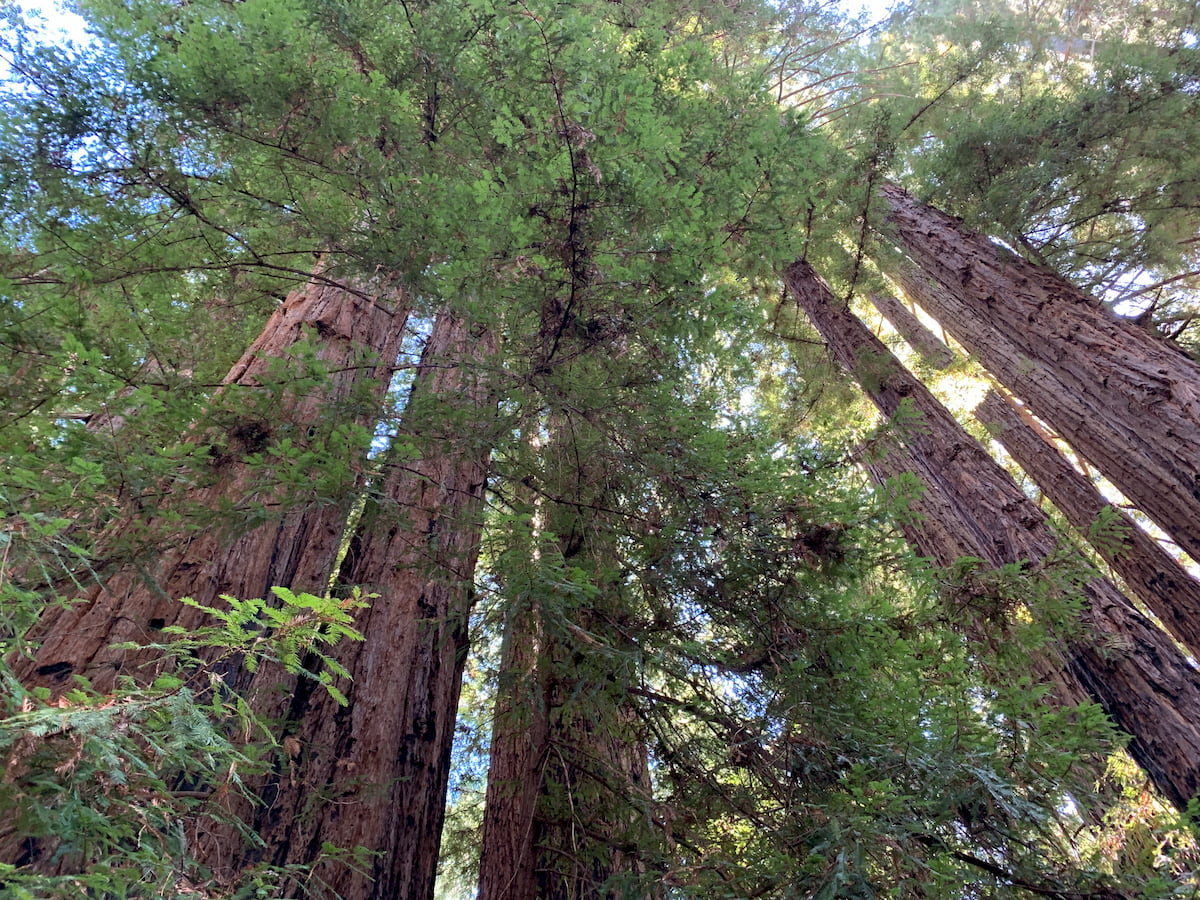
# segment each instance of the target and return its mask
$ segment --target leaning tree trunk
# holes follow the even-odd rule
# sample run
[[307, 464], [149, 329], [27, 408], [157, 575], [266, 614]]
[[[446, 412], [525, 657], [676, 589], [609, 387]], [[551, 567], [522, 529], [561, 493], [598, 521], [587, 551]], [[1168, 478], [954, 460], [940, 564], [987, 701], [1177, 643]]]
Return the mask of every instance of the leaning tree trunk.
[[936, 369], [942, 369], [952, 365], [955, 357], [954, 351], [928, 329], [913, 312], [891, 293], [872, 293], [869, 298], [871, 302], [926, 364]]
[[964, 228], [957, 220], [918, 202], [894, 184], [881, 188], [893, 234], [932, 283], [899, 272], [905, 291], [940, 322], [1002, 384], [1020, 398], [1195, 559], [1200, 559], [1200, 366], [1129, 322], [1123, 320], [1046, 268], [1034, 264]]
[[[905, 540], [919, 555], [931, 559], [946, 570], [965, 557], [988, 560], [992, 555], [990, 532], [975, 516], [964, 517], [946, 494], [932, 485], [936, 480], [928, 469], [925, 459], [913, 453], [901, 436], [889, 435], [870, 447], [865, 459], [866, 468], [879, 489], [888, 492], [897, 507], [895, 518]], [[1094, 700], [1092, 695], [1066, 667], [1062, 657], [1052, 648], [1044, 648], [1028, 656], [1026, 666], [1037, 681], [1050, 687], [1053, 702], [1066, 708]], [[977, 645], [988, 648], [990, 657], [1005, 657], [1006, 625], [969, 604], [963, 604], [953, 609], [955, 628]], [[918, 484], [904, 486], [903, 478], [917, 477]]]
[[[1003, 397], [992, 390], [975, 412], [976, 418], [989, 427], [994, 436], [1024, 471], [1030, 475], [1073, 527], [1079, 530], [1132, 591], [1159, 619], [1170, 633], [1195, 655], [1200, 658], [1200, 584], [1171, 556], [1124, 513], [1111, 505], [1088, 479], [1077, 472], [1057, 450], [1037, 433]], [[1102, 516], [1107, 516], [1111, 527], [1094, 536], [1089, 533]]]
[[[1057, 550], [1057, 541], [1043, 513], [1028, 499], [1012, 479], [846, 307], [838, 305], [827, 285], [806, 262], [797, 262], [787, 271], [786, 287], [821, 332], [837, 362], [857, 378], [880, 411], [891, 418], [902, 412], [902, 405], [920, 415], [920, 421], [906, 428], [901, 437], [921, 466], [916, 475], [945, 508], [951, 509], [963, 530], [975, 536], [963, 555], [978, 553], [985, 562], [995, 566], [1047, 560]], [[1093, 634], [1087, 640], [1071, 639], [1058, 645], [1068, 670], [1132, 739], [1129, 750], [1167, 799], [1182, 810], [1200, 788], [1200, 679], [1166, 634], [1144, 617], [1108, 582], [1097, 577], [1078, 586], [1085, 603], [1080, 618]]]
[[[454, 726], [474, 597], [473, 582], [482, 526], [482, 498], [489, 465], [495, 404], [488, 372], [494, 339], [486, 332], [473, 332], [462, 319], [444, 312], [435, 321], [377, 500], [364, 512], [339, 580], [377, 595], [355, 621], [366, 640], [340, 643], [331, 653], [351, 675], [351, 682], [335, 681], [349, 701], [342, 707], [321, 686], [302, 682], [292, 699], [281, 741], [285, 757], [262, 793], [263, 805], [255, 824], [265, 843], [262, 860], [277, 865], [313, 865], [311, 876], [345, 900], [432, 899], [444, 812]], [[369, 851], [365, 872], [321, 857], [324, 845]], [[252, 704], [270, 703], [272, 674], [267, 673], [250, 686]]]
[[[1091, 481], [1076, 471], [1027, 419], [995, 391], [990, 392], [974, 413], [977, 419], [992, 431], [993, 435], [1069, 521], [1121, 578], [1142, 603], [1153, 612], [1172, 635], [1196, 655], [1200, 655], [1200, 582], [1190, 576], [1180, 564], [1126, 515], [1108, 502]], [[953, 361], [953, 351], [928, 330], [903, 304], [889, 295], [876, 294], [869, 299], [931, 366], [943, 369]], [[1102, 516], [1108, 516], [1114, 527], [1093, 536], [1092, 529]]]
[[85, 675], [98, 690], [109, 690], [120, 674], [149, 682], [161, 661], [161, 651], [112, 650], [113, 643], [160, 643], [165, 625], [193, 628], [204, 623], [203, 613], [177, 602], [183, 596], [212, 606], [223, 593], [243, 598], [264, 597], [272, 585], [319, 593], [325, 590], [341, 539], [355, 480], [365, 461], [347, 460], [347, 481], [340, 492], [297, 494], [296, 484], [279, 485], [270, 466], [250, 466], [246, 459], [287, 441], [292, 448], [336, 451], [346, 425], [372, 427], [402, 342], [408, 304], [398, 288], [375, 282], [346, 287], [320, 275], [290, 295], [270, 317], [259, 337], [226, 376], [206, 418], [191, 429], [188, 440], [210, 456], [206, 484], [189, 484], [156, 501], [159, 512], [119, 522], [101, 538], [97, 571], [112, 571], [70, 606], [50, 606], [27, 637], [39, 646], [33, 657], [15, 660], [14, 671], [27, 687], [43, 686], [59, 692], [73, 685], [72, 675]]

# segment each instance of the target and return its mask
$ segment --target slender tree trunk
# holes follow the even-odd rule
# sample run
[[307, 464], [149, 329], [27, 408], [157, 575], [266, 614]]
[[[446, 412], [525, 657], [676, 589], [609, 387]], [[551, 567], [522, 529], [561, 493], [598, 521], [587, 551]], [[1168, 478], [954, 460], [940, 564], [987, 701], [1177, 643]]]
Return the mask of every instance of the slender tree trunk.
[[1200, 657], [1200, 582], [1189, 576], [1182, 566], [1125, 514], [1109, 504], [1092, 483], [1077, 472], [1058, 451], [1031, 428], [1005, 399], [994, 391], [989, 393], [975, 413], [1019, 465], [1031, 476], [1070, 523], [1086, 537], [1101, 516], [1107, 514], [1116, 529], [1107, 530], [1091, 543], [1131, 590], [1160, 620], [1170, 633], [1196, 656]]
[[[546, 900], [636, 900], [655, 896], [650, 886], [640, 879], [645, 873], [642, 855], [647, 847], [646, 819], [639, 813], [650, 801], [647, 745], [637, 729], [637, 717], [626, 699], [604, 694], [602, 686], [567, 679], [552, 686], [551, 740], [548, 752], [540, 822], [538, 898]], [[572, 703], [567, 697], [590, 689], [596, 692], [587, 704]], [[637, 878], [636, 884], [614, 885], [610, 879]]]
[[[531, 547], [528, 575], [517, 575], [527, 588], [509, 611], [493, 732], [485, 812], [478, 900], [580, 900], [642, 896], [631, 888], [602, 888], [610, 879], [641, 875], [644, 868], [637, 851], [644, 843], [650, 792], [646, 745], [623, 681], [629, 674], [615, 661], [635, 652], [612, 625], [621, 615], [620, 588], [609, 581], [612, 555], [602, 509], [607, 482], [603, 458], [589, 426], [563, 415], [551, 423], [549, 444], [542, 449], [549, 500], [539, 501], [537, 522], [558, 538], [550, 560], [541, 560]], [[562, 570], [583, 570], [598, 592], [584, 604], [563, 596], [552, 587], [563, 577]]]
[[[176, 601], [183, 596], [211, 606], [225, 593], [241, 598], [266, 596], [270, 586], [283, 585], [298, 591], [324, 592], [340, 542], [354, 485], [347, 482], [343, 496], [296, 496], [295, 485], [280, 485], [269, 467], [253, 468], [244, 459], [285, 439], [300, 449], [338, 441], [334, 428], [354, 423], [369, 427], [374, 421], [402, 341], [407, 308], [403, 295], [393, 287], [371, 283], [349, 288], [318, 278], [292, 293], [270, 317], [258, 339], [230, 371], [212, 405], [211, 422], [192, 428], [191, 442], [208, 446], [212, 457], [210, 482], [169, 493], [143, 516], [117, 523], [99, 542], [108, 559], [96, 561], [96, 570], [113, 572], [83, 592], [83, 599], [69, 606], [50, 606], [27, 638], [40, 646], [32, 658], [16, 660], [14, 669], [26, 687], [44, 686], [56, 691], [71, 687], [73, 675], [85, 675], [99, 690], [108, 690], [120, 674], [148, 682], [155, 674], [160, 652], [111, 649], [118, 642], [150, 643], [162, 640], [161, 628], [170, 624], [190, 628], [204, 623], [203, 614]], [[191, 513], [209, 517], [204, 528], [187, 521]], [[297, 350], [311, 346], [311, 358]]]
[[947, 368], [954, 360], [954, 351], [929, 330], [912, 311], [893, 295], [888, 293], [873, 293], [869, 298], [871, 302], [926, 364], [936, 369]]
[[[994, 566], [1021, 563], [1036, 565], [1052, 556], [1058, 543], [1041, 511], [1028, 499], [1012, 479], [930, 394], [845, 307], [839, 306], [826, 284], [807, 263], [797, 262], [787, 271], [787, 288], [821, 332], [838, 363], [857, 378], [880, 411], [891, 418], [902, 412], [902, 404], [920, 415], [920, 421], [907, 426], [901, 437], [921, 466], [915, 474], [974, 538], [964, 549]], [[1131, 738], [1130, 750], [1168, 800], [1182, 810], [1200, 788], [1200, 679], [1168, 637], [1141, 614], [1106, 580], [1092, 579], [1079, 586], [1085, 602], [1080, 618], [1093, 634], [1088, 640], [1071, 639], [1058, 645], [1069, 671]]]
[[500, 692], [493, 727], [478, 895], [479, 900], [581, 900], [652, 895], [648, 889], [632, 895], [601, 887], [614, 876], [644, 874], [640, 853], [646, 820], [637, 810], [650, 802], [650, 783], [646, 744], [637, 729], [634, 711], [604, 689], [608, 686], [575, 676], [567, 660], [577, 661], [578, 649], [546, 641], [546, 630], [534, 610], [525, 609], [510, 621], [506, 630]]
[[[332, 652], [353, 679], [339, 686], [350, 702], [342, 708], [323, 688], [302, 681], [292, 700], [281, 742], [286, 757], [265, 791], [256, 826], [266, 843], [263, 860], [277, 865], [310, 864], [321, 859], [324, 844], [369, 851], [363, 873], [336, 861], [319, 861], [312, 875], [345, 900], [432, 899], [445, 805], [454, 725], [468, 638], [468, 621], [474, 598], [473, 581], [482, 525], [482, 498], [489, 465], [495, 404], [488, 372], [494, 341], [488, 333], [472, 331], [462, 319], [446, 313], [439, 316], [422, 357], [398, 444], [411, 446], [414, 458], [393, 457], [378, 500], [365, 513], [342, 569], [341, 582], [378, 594], [355, 620], [366, 640], [340, 643]], [[257, 707], [272, 690], [270, 673], [251, 686], [252, 701]]]
[[1200, 559], [1200, 366], [1127, 321], [1123, 321], [1049, 270], [1031, 263], [963, 227], [958, 221], [918, 202], [893, 184], [882, 189], [890, 226], [905, 251], [932, 281], [928, 284], [899, 272], [905, 290], [961, 342], [999, 382], [1020, 398], [1194, 558]]
[[549, 753], [548, 702], [544, 671], [537, 663], [544, 650], [545, 638], [538, 601], [531, 595], [529, 603], [514, 604], [508, 611], [504, 634], [499, 682], [493, 724], [483, 827], [478, 900], [523, 900], [538, 897], [538, 845], [537, 809]]
[[[905, 443], [902, 435], [891, 435], [870, 449], [866, 464], [872, 478], [881, 490], [889, 491], [902, 508], [897, 515], [899, 527], [905, 539], [916, 552], [935, 561], [940, 568], [948, 569], [965, 556], [990, 561], [995, 556], [986, 524], [973, 515], [965, 515], [938, 486], [936, 476], [930, 471], [925, 458], [915, 454]], [[1063, 706], [1074, 706], [1094, 700], [1093, 696], [1066, 666], [1061, 656], [1053, 648], [1032, 653], [1028, 660], [1028, 669], [1037, 681], [1050, 686], [1054, 701]], [[978, 646], [988, 647], [992, 656], [1003, 657], [1006, 625], [969, 604], [957, 604], [953, 609], [957, 629]], [[917, 483], [904, 484], [914, 478]]]

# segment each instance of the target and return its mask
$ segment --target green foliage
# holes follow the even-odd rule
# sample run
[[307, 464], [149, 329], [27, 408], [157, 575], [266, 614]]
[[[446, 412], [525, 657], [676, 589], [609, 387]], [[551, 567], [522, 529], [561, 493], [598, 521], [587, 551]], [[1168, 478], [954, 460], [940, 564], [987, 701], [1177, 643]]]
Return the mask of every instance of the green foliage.
[[177, 656], [194, 655], [203, 648], [218, 648], [222, 655], [208, 666], [216, 667], [227, 658], [241, 657], [248, 672], [254, 672], [262, 661], [279, 663], [287, 672], [317, 680], [340, 705], [346, 705], [346, 698], [333, 683], [335, 678], [349, 678], [349, 672], [323, 648], [343, 640], [362, 640], [363, 636], [353, 628], [351, 610], [368, 606], [357, 587], [346, 598], [341, 600], [304, 593], [297, 594], [284, 587], [272, 587], [275, 603], [259, 598], [244, 600], [222, 594], [225, 608], [202, 605], [187, 597], [177, 602], [200, 609], [221, 624], [189, 632], [177, 626], [166, 626], [162, 632], [177, 636], [160, 649]]
[[[260, 756], [274, 744], [272, 724], [259, 719], [244, 699], [222, 690], [218, 673], [227, 659], [238, 656], [250, 670], [265, 662], [281, 663], [288, 671], [315, 679], [343, 704], [345, 700], [331, 682], [340, 667], [320, 648], [345, 639], [359, 639], [348, 610], [366, 605], [357, 595], [341, 601], [275, 588], [278, 604], [224, 597], [225, 607], [201, 607], [218, 623], [193, 632], [167, 627], [174, 639], [160, 647], [164, 655], [161, 673], [146, 688], [127, 684], [108, 694], [97, 693], [81, 678], [74, 688], [54, 699], [44, 687], [27, 692], [4, 664], [5, 708], [0, 724], [0, 749], [6, 761], [0, 804], [7, 814], [0, 845], [15, 853], [16, 865], [6, 863], [0, 871], [9, 895], [17, 897], [76, 897], [82, 891], [106, 897], [187, 897], [208, 881], [208, 874], [198, 867], [190, 846], [209, 832], [224, 829], [235, 835], [245, 827], [224, 801], [245, 793], [245, 780], [269, 763]], [[275, 887], [289, 873], [269, 866], [246, 869], [237, 883], [223, 887], [219, 897], [279, 897]], [[301, 666], [315, 656], [324, 665], [314, 673]], [[195, 661], [209, 649], [219, 654], [205, 666]]]
[[1197, 259], [1193, 233], [1200, 186], [1195, 158], [1198, 64], [1193, 3], [1047, 3], [1018, 10], [1014, 4], [965, 0], [922, 7], [914, 17], [897, 14], [867, 49], [861, 65], [879, 67], [860, 92], [898, 98], [868, 103], [876, 117], [853, 116], [856, 138], [869, 143], [916, 190], [977, 228], [1000, 237], [1024, 256], [1061, 272], [1123, 314], [1157, 325], [1164, 335], [1190, 342], [1188, 327], [1194, 318]]

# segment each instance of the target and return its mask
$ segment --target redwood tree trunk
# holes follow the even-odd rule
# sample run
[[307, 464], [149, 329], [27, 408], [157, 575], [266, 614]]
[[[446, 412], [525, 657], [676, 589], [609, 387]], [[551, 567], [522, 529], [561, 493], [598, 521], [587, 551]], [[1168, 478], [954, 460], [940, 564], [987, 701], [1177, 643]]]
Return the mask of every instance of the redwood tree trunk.
[[[786, 287], [823, 334], [835, 359], [850, 373], [871, 373], [859, 381], [883, 414], [894, 418], [905, 402], [921, 419], [899, 435], [920, 465], [916, 475], [942, 507], [954, 510], [955, 520], [973, 538], [964, 549], [994, 566], [1046, 560], [1058, 546], [1046, 518], [1009, 476], [914, 377], [900, 365], [881, 342], [844, 307], [840, 307], [825, 283], [806, 262], [797, 262], [787, 271]], [[1093, 633], [1089, 640], [1073, 639], [1058, 645], [1070, 671], [1122, 729], [1131, 735], [1130, 751], [1169, 801], [1183, 810], [1200, 788], [1200, 679], [1168, 637], [1143, 616], [1107, 581], [1095, 578], [1080, 585], [1085, 605], [1080, 617]]]
[[975, 411], [976, 417], [991, 429], [996, 438], [1012, 457], [1038, 484], [1071, 525], [1086, 536], [1101, 515], [1108, 513], [1120, 530], [1108, 532], [1090, 543], [1121, 577], [1132, 592], [1156, 615], [1171, 634], [1189, 649], [1194, 656], [1200, 657], [1200, 584], [1185, 571], [1182, 566], [1125, 514], [1111, 506], [1090, 481], [1076, 471], [1058, 451], [1030, 427], [1004, 398], [993, 390]]
[[[589, 900], [616, 895], [600, 889], [613, 876], [644, 873], [638, 853], [645, 819], [635, 811], [649, 804], [651, 792], [646, 747], [627, 699], [610, 694], [602, 682], [570, 673], [581, 649], [547, 640], [546, 629], [535, 610], [524, 609], [508, 623], [493, 730], [477, 900]], [[598, 623], [584, 622], [578, 628], [600, 634]], [[637, 894], [623, 893], [621, 897], [652, 896], [649, 890]]]
[[[365, 875], [337, 861], [319, 862], [312, 874], [344, 900], [432, 898], [445, 804], [454, 726], [468, 639], [468, 621], [474, 598], [473, 580], [481, 533], [483, 489], [488, 471], [495, 404], [486, 370], [493, 342], [488, 333], [474, 333], [459, 317], [441, 314], [424, 352], [398, 443], [410, 445], [416, 457], [393, 456], [377, 502], [367, 509], [342, 570], [341, 581], [379, 595], [355, 619], [366, 640], [340, 643], [332, 653], [349, 672], [353, 681], [338, 684], [350, 702], [343, 708], [321, 687], [302, 682], [291, 703], [282, 743], [286, 757], [263, 793], [264, 806], [255, 824], [267, 845], [262, 857], [269, 863], [309, 865], [321, 857], [323, 844], [370, 851]], [[256, 707], [272, 689], [270, 673], [251, 685]]]
[[[611, 525], [605, 521], [607, 475], [604, 439], [594, 434], [587, 418], [563, 414], [552, 417], [549, 443], [542, 450], [547, 499], [534, 506], [536, 525], [558, 537], [546, 560], [517, 544], [514, 555], [528, 560], [529, 574], [513, 573], [523, 585], [509, 611], [494, 721], [484, 821], [478, 900], [590, 900], [619, 895], [601, 887], [614, 876], [643, 874], [636, 847], [644, 847], [650, 789], [646, 747], [625, 682], [630, 673], [616, 659], [635, 667], [636, 650], [612, 623], [622, 621], [622, 591], [612, 578]], [[553, 587], [564, 577], [558, 566], [587, 573], [597, 593], [582, 603]], [[626, 884], [622, 897], [637, 897]]]
[[[973, 515], [964, 516], [946, 492], [938, 488], [936, 476], [929, 470], [926, 458], [915, 455], [899, 436], [892, 435], [870, 451], [866, 466], [879, 488], [890, 492], [901, 507], [896, 516], [902, 535], [916, 552], [935, 561], [940, 567], [948, 569], [964, 556], [990, 561], [994, 555], [987, 528]], [[1050, 686], [1054, 702], [1064, 706], [1073, 706], [1093, 700], [1092, 694], [1069, 669], [1058, 652], [1051, 648], [1030, 655], [1028, 669], [1036, 680]], [[956, 628], [976, 644], [990, 648], [993, 655], [1002, 655], [1005, 636], [1003, 623], [988, 618], [967, 604], [956, 608]], [[903, 480], [916, 477], [917, 483], [902, 488]]]
[[889, 211], [887, 220], [903, 248], [932, 281], [931, 285], [898, 273], [911, 297], [935, 317], [1002, 384], [1020, 398], [1195, 559], [1200, 559], [1200, 366], [1132, 324], [1122, 320], [1049, 270], [1031, 263], [963, 227], [958, 221], [918, 202], [893, 184], [881, 189]]
[[954, 360], [954, 351], [927, 329], [919, 318], [894, 295], [887, 293], [873, 293], [869, 298], [871, 302], [926, 364], [937, 369], [947, 368]]
[[[192, 628], [205, 623], [203, 614], [176, 601], [182, 596], [213, 606], [222, 593], [244, 598], [267, 596], [270, 586], [282, 585], [297, 591], [324, 592], [341, 539], [354, 485], [346, 484], [342, 496], [297, 495], [294, 485], [279, 486], [269, 467], [254, 470], [244, 459], [285, 439], [301, 449], [340, 440], [332, 429], [352, 423], [372, 426], [402, 342], [407, 303], [396, 287], [370, 283], [348, 288], [318, 277], [302, 288], [293, 292], [271, 316], [257, 340], [230, 371], [212, 404], [211, 423], [197, 424], [188, 439], [212, 453], [210, 482], [185, 487], [157, 501], [166, 512], [118, 522], [99, 542], [110, 559], [97, 561], [96, 569], [113, 573], [86, 590], [82, 600], [67, 607], [50, 606], [27, 638], [41, 645], [32, 659], [18, 659], [13, 668], [26, 687], [44, 686], [56, 691], [72, 686], [72, 675], [85, 675], [100, 690], [110, 689], [119, 674], [149, 682], [155, 673], [161, 653], [110, 649], [115, 642], [160, 642], [164, 625]], [[187, 523], [191, 513], [210, 518], [206, 526]], [[313, 357], [296, 353], [301, 344], [312, 347]]]
[[[1122, 578], [1129, 589], [1157, 616], [1171, 634], [1195, 655], [1200, 656], [1200, 583], [1126, 515], [1107, 502], [1090, 480], [1079, 474], [1047, 440], [1009, 403], [993, 390], [975, 411], [976, 418], [990, 429], [1009, 454], [1037, 484], [1066, 518]], [[930, 365], [941, 369], [953, 362], [953, 351], [928, 330], [900, 301], [887, 295], [872, 295], [871, 301]], [[1093, 541], [1089, 534], [1094, 523], [1107, 512], [1119, 529]]]
[[544, 651], [545, 635], [536, 598], [529, 604], [513, 604], [507, 615], [492, 733], [483, 827], [477, 900], [525, 900], [538, 896], [537, 808], [549, 753], [548, 702], [544, 670], [538, 666], [538, 658]]

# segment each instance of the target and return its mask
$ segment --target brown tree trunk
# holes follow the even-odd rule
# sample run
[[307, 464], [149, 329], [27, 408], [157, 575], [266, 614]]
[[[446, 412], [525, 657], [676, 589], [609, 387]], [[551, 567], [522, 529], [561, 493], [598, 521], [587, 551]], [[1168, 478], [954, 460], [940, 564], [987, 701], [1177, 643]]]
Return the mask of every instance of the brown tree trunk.
[[[926, 458], [916, 455], [905, 443], [903, 434], [888, 436], [870, 450], [865, 462], [873, 480], [881, 490], [889, 491], [900, 507], [896, 516], [902, 535], [917, 553], [948, 569], [965, 556], [990, 561], [994, 555], [988, 530], [977, 517], [964, 514], [938, 486], [936, 476], [929, 470]], [[1037, 681], [1051, 687], [1053, 701], [1063, 706], [1074, 706], [1093, 700], [1092, 695], [1066, 666], [1060, 654], [1052, 650], [1032, 653], [1028, 660], [1028, 669]], [[955, 627], [975, 644], [989, 648], [992, 656], [1004, 656], [1005, 624], [967, 603], [954, 605]], [[903, 482], [914, 477], [917, 484]]]
[[[617, 661], [634, 652], [612, 623], [622, 616], [620, 586], [606, 582], [612, 559], [609, 530], [602, 511], [608, 482], [602, 442], [585, 422], [563, 414], [552, 418], [549, 444], [542, 448], [545, 499], [531, 505], [537, 529], [544, 528], [558, 538], [545, 560], [529, 547], [528, 575], [518, 575], [528, 588], [509, 611], [492, 737], [478, 896], [479, 900], [597, 900], [602, 897], [641, 896], [603, 885], [615, 876], [639, 876], [644, 869], [636, 849], [644, 844], [650, 792], [646, 745]], [[598, 593], [584, 604], [567, 600], [551, 587], [563, 577], [557, 567], [588, 572]]]
[[954, 351], [929, 330], [911, 310], [892, 294], [884, 293], [872, 293], [869, 298], [871, 302], [926, 364], [936, 369], [947, 368], [954, 360]]
[[[324, 844], [369, 851], [364, 874], [336, 861], [319, 862], [312, 875], [343, 900], [432, 898], [444, 812], [454, 726], [468, 639], [468, 620], [474, 599], [473, 580], [482, 527], [482, 497], [489, 464], [495, 403], [487, 370], [494, 343], [489, 333], [473, 332], [461, 318], [442, 313], [425, 349], [397, 443], [406, 451], [393, 455], [377, 501], [367, 509], [342, 569], [341, 581], [379, 595], [355, 619], [366, 640], [340, 643], [331, 653], [350, 673], [352, 681], [338, 684], [350, 702], [343, 708], [322, 687], [302, 681], [293, 698], [281, 742], [286, 758], [262, 794], [264, 804], [255, 824], [266, 843], [263, 860], [278, 865], [308, 865], [321, 858]], [[252, 703], [260, 707], [273, 688], [270, 672], [251, 686]]]
[[893, 184], [882, 187], [889, 225], [903, 248], [931, 280], [930, 285], [899, 272], [909, 295], [936, 318], [998, 381], [1020, 398], [1194, 558], [1200, 559], [1200, 367], [1127, 321], [1123, 321], [1052, 272], [1027, 261], [963, 227], [958, 221], [918, 202]]
[[567, 660], [578, 661], [578, 649], [547, 641], [546, 631], [535, 610], [522, 610], [508, 623], [492, 739], [478, 893], [479, 900], [595, 900], [602, 897], [651, 896], [649, 889], [636, 895], [601, 888], [611, 877], [645, 872], [639, 855], [646, 818], [636, 811], [649, 805], [651, 791], [646, 746], [637, 729], [635, 712], [605, 690], [606, 685], [571, 676]]
[[477, 900], [522, 900], [538, 897], [537, 807], [545, 774], [549, 750], [548, 701], [544, 672], [537, 663], [544, 650], [545, 635], [536, 598], [531, 597], [529, 604], [513, 604], [507, 615], [492, 732]]
[[[975, 412], [976, 418], [990, 429], [1009, 454], [1038, 485], [1072, 525], [1120, 575], [1132, 592], [1154, 613], [1174, 637], [1200, 657], [1200, 583], [1125, 514], [1110, 505], [1090, 481], [1074, 469], [1050, 443], [997, 392], [990, 392]], [[944, 368], [954, 360], [954, 352], [927, 329], [901, 302], [887, 295], [872, 295], [870, 299], [916, 351], [934, 368]], [[1118, 529], [1091, 540], [1090, 531], [1101, 515], [1108, 513]]]
[[[882, 413], [893, 418], [906, 407], [919, 414], [919, 421], [908, 425], [900, 436], [920, 465], [914, 474], [973, 538], [964, 549], [996, 567], [1016, 563], [1037, 565], [1055, 553], [1058, 543], [1045, 517], [1009, 476], [917, 380], [900, 365], [883, 344], [844, 307], [839, 306], [828, 287], [806, 262], [798, 262], [787, 270], [786, 287], [822, 333], [837, 362], [857, 378]], [[1200, 788], [1200, 679], [1168, 637], [1141, 614], [1106, 580], [1092, 579], [1079, 586], [1085, 602], [1080, 618], [1092, 633], [1088, 640], [1074, 639], [1058, 643], [1068, 670], [1131, 738], [1130, 751], [1167, 799], [1182, 810]]]
[[[339, 441], [333, 428], [355, 423], [372, 426], [402, 343], [407, 301], [396, 288], [376, 283], [345, 287], [319, 277], [292, 293], [268, 320], [260, 336], [228, 374], [211, 407], [210, 422], [194, 427], [189, 439], [212, 453], [210, 483], [169, 490], [146, 515], [117, 523], [99, 542], [108, 559], [96, 561], [96, 570], [113, 572], [83, 592], [83, 599], [68, 606], [50, 606], [27, 638], [40, 646], [32, 658], [15, 660], [14, 670], [25, 685], [61, 690], [73, 686], [72, 675], [86, 675], [97, 689], [110, 690], [119, 674], [148, 682], [158, 669], [161, 652], [111, 649], [118, 642], [150, 643], [162, 640], [161, 629], [169, 624], [192, 628], [205, 623], [203, 614], [176, 601], [183, 596], [212, 606], [223, 593], [243, 598], [264, 597], [276, 585], [318, 593], [325, 591], [342, 535], [354, 485], [347, 483], [342, 496], [297, 495], [294, 485], [279, 485], [269, 466], [256, 470], [245, 463], [245, 456], [269, 449], [285, 438], [300, 449]], [[312, 358], [296, 351], [301, 345], [312, 346]], [[193, 515], [206, 517], [206, 525], [187, 521]]]
[[1188, 575], [1181, 565], [1126, 515], [1110, 505], [1092, 483], [1077, 472], [1058, 451], [1031, 428], [1004, 398], [992, 390], [975, 412], [976, 417], [991, 430], [996, 438], [1018, 464], [1031, 476], [1070, 523], [1086, 537], [1101, 515], [1108, 514], [1117, 529], [1107, 531], [1091, 544], [1131, 590], [1160, 620], [1169, 632], [1196, 656], [1200, 657], [1200, 583]]

